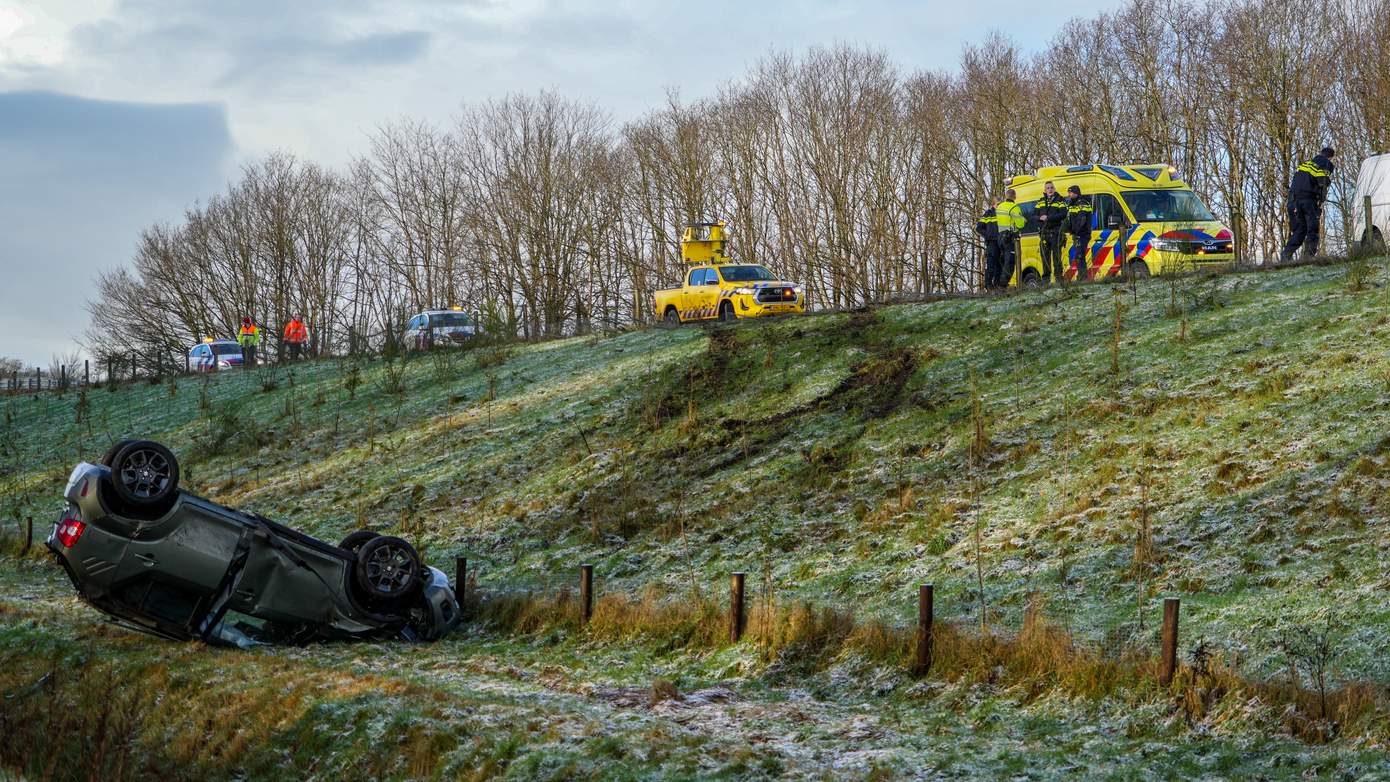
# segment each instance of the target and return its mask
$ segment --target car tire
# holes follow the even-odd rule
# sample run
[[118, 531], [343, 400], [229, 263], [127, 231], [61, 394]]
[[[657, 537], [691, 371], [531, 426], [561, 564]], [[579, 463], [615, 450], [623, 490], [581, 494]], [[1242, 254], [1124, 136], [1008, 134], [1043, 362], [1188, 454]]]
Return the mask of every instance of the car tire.
[[109, 468], [112, 467], [114, 459], [120, 449], [136, 441], [133, 439], [122, 439], [113, 444], [106, 452], [101, 460], [101, 464]]
[[360, 529], [352, 532], [345, 536], [339, 544], [339, 548], [345, 549], [356, 554], [365, 543], [379, 536], [379, 533], [364, 529]]
[[1022, 280], [1022, 287], [1030, 289], [1040, 289], [1044, 287], [1043, 281], [1036, 271], [1027, 268], [1023, 273]]
[[409, 543], [397, 537], [381, 535], [365, 542], [357, 552], [357, 560], [353, 571], [358, 585], [369, 598], [381, 601], [393, 601], [413, 595], [421, 587], [423, 570], [418, 554]]
[[153, 441], [133, 440], [121, 447], [112, 458], [111, 472], [112, 489], [123, 506], [139, 515], [156, 516], [166, 512], [178, 495], [179, 467], [177, 459], [167, 447]]
[[1127, 265], [1127, 269], [1132, 277], [1138, 279], [1147, 279], [1151, 277], [1150, 269], [1144, 261], [1140, 260], [1130, 260]]
[[736, 320], [736, 314], [732, 303], [725, 301], [720, 306], [718, 313], [719, 320], [723, 322], [731, 322]]
[[664, 314], [663, 319], [666, 326], [673, 328], [680, 326], [681, 322], [679, 314], [675, 307], [668, 307]]

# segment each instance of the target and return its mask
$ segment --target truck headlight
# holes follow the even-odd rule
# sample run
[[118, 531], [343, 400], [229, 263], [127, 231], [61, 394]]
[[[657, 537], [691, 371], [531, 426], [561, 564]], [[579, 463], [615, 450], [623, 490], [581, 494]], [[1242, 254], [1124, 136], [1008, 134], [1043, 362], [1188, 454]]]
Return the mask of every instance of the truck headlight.
[[754, 293], [754, 289], [749, 287], [737, 287], [733, 292], [739, 295], [751, 295]]

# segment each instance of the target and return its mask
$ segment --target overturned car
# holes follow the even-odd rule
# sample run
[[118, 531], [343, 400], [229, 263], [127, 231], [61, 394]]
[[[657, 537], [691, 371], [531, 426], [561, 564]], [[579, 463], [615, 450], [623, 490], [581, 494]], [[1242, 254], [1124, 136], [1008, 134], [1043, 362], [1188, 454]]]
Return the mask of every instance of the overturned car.
[[315, 640], [387, 638], [426, 641], [438, 639], [458, 623], [459, 604], [444, 572], [423, 566], [415, 549], [402, 539], [359, 529], [335, 546], [257, 515], [231, 509], [179, 489], [179, 465], [171, 450], [153, 441], [125, 440], [114, 444], [99, 465], [80, 462], [71, 474], [64, 493], [66, 504], [46, 543], [70, 577], [81, 598], [124, 625], [171, 639], [248, 646], [260, 643], [300, 643]]

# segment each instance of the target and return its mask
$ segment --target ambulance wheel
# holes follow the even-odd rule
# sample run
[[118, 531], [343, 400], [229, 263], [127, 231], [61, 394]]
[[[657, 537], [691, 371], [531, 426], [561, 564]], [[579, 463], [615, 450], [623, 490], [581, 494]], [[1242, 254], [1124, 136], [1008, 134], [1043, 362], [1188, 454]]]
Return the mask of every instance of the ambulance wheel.
[[1145, 262], [1141, 260], [1132, 260], [1127, 265], [1130, 274], [1137, 279], [1146, 279], [1151, 276], [1149, 268]]
[[1023, 271], [1022, 282], [1022, 286], [1031, 289], [1039, 289], [1043, 287], [1043, 282], [1040, 276], [1033, 269], [1027, 269]]
[[718, 313], [718, 317], [720, 321], [731, 322], [736, 319], [736, 314], [732, 303], [726, 301], [721, 304]]
[[663, 319], [664, 324], [669, 327], [676, 327], [682, 324], [681, 323], [678, 311], [673, 307], [668, 307], [664, 314]]

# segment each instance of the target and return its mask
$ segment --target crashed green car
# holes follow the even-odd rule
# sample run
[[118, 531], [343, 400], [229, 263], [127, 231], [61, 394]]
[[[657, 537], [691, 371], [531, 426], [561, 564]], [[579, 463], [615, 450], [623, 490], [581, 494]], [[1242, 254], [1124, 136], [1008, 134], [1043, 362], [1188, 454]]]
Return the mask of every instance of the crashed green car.
[[123, 625], [170, 639], [247, 646], [263, 643], [301, 643], [316, 640], [386, 638], [426, 641], [438, 639], [458, 623], [459, 605], [446, 575], [436, 568], [423, 566], [415, 549], [402, 539], [359, 529], [335, 546], [256, 514], [231, 509], [179, 489], [179, 465], [173, 452], [153, 441], [127, 440], [114, 444], [100, 464], [78, 463], [63, 492], [66, 503], [46, 542], [84, 600]]

